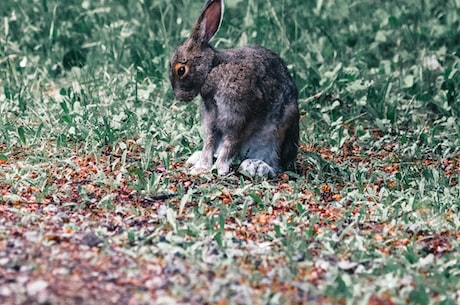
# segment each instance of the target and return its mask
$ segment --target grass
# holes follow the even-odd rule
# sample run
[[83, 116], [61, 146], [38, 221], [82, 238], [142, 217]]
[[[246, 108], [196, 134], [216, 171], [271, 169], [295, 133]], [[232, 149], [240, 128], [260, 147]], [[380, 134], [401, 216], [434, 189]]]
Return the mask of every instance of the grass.
[[199, 1], [67, 1], [36, 1], [25, 4], [10, 0], [0, 5], [0, 174], [0, 303], [9, 304], [119, 304], [457, 304], [460, 300], [459, 240], [460, 104], [460, 2], [403, 0], [397, 3], [380, 1], [254, 1], [228, 0], [222, 28], [212, 42], [221, 49], [247, 44], [261, 44], [278, 52], [286, 62], [300, 90], [301, 130], [298, 170], [268, 181], [240, 176], [218, 177], [212, 173], [198, 177], [188, 175], [183, 161], [202, 144], [198, 104], [173, 101], [168, 78], [168, 58], [176, 46], [185, 39], [203, 4]]

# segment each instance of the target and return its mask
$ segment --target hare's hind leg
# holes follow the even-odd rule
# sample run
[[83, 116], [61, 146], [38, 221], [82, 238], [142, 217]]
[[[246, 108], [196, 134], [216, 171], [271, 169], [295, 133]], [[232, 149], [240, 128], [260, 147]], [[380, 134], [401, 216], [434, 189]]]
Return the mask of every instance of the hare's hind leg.
[[240, 165], [238, 171], [240, 172], [244, 172], [254, 177], [274, 177], [276, 174], [275, 169], [263, 161], [258, 159], [245, 159]]
[[298, 149], [299, 135], [299, 112], [298, 107], [296, 102], [292, 102], [287, 108], [281, 122], [279, 130], [280, 146], [280, 166], [285, 170], [295, 170], [295, 162], [297, 154]]
[[267, 177], [274, 177], [279, 170], [279, 145], [277, 141], [275, 129], [266, 127], [262, 132], [256, 132], [241, 148], [240, 154], [244, 159], [240, 165], [238, 171], [247, 173], [252, 176]]

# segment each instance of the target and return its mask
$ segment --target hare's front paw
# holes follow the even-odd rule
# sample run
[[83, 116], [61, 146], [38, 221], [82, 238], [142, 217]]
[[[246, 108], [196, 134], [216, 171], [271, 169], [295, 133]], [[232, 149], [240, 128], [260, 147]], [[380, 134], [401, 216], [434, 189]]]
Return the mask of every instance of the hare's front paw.
[[274, 177], [276, 173], [274, 169], [269, 165], [263, 161], [262, 160], [254, 159], [246, 159], [241, 163], [239, 168], [238, 171], [243, 172], [245, 172], [250, 175], [254, 177], [258, 176], [259, 177]]
[[218, 173], [220, 176], [224, 176], [230, 173], [230, 162], [222, 162], [219, 160], [217, 160], [215, 164], [215, 168], [216, 168]]
[[190, 174], [195, 175], [201, 174], [207, 172], [208, 172], [211, 167], [211, 164], [205, 164], [202, 159], [202, 153], [201, 151], [197, 151], [190, 156], [186, 162], [186, 166], [191, 166], [190, 173]]
[[201, 151], [196, 151], [187, 159], [186, 164], [188, 166], [193, 166], [199, 163], [201, 159], [202, 153]]
[[210, 168], [202, 165], [201, 164], [197, 164], [193, 166], [192, 166], [189, 172], [192, 175], [198, 175], [208, 173]]

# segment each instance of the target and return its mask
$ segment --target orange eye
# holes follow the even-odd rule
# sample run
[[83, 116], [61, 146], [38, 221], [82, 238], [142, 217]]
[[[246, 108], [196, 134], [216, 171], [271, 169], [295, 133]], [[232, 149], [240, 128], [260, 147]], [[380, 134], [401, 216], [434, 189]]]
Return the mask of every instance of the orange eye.
[[189, 66], [185, 64], [181, 63], [179, 63], [174, 66], [175, 71], [176, 75], [180, 78], [181, 78], [188, 74], [189, 70]]

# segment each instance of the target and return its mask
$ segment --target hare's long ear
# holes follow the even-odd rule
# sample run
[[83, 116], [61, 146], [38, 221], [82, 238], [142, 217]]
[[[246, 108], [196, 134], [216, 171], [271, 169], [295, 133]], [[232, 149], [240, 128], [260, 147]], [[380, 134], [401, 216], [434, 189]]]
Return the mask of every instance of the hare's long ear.
[[194, 26], [191, 33], [190, 38], [197, 42], [201, 44], [205, 44], [209, 42], [219, 29], [223, 17], [224, 7], [224, 0], [208, 0], [200, 16]]

